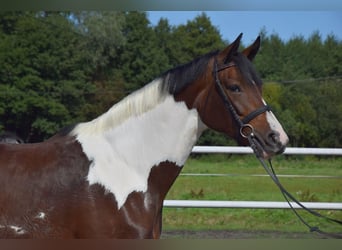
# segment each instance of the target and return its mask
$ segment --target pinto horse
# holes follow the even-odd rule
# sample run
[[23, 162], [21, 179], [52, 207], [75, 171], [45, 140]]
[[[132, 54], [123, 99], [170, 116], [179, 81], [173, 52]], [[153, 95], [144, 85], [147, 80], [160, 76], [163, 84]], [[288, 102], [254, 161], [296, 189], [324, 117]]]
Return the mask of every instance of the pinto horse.
[[262, 98], [262, 82], [255, 71], [251, 62], [257, 53], [260, 45], [259, 36], [252, 45], [242, 51], [238, 50], [242, 33], [238, 38], [223, 50], [209, 53], [181, 66], [169, 70], [139, 90], [129, 95], [96, 119], [66, 128], [42, 143], [28, 144], [0, 144], [0, 238], [159, 238], [161, 233], [163, 201], [169, 189], [179, 174], [195, 143], [203, 131], [208, 128], [221, 132], [233, 138], [241, 145], [249, 145], [246, 136], [254, 136], [259, 154], [265, 159], [284, 151], [288, 138], [282, 127]]

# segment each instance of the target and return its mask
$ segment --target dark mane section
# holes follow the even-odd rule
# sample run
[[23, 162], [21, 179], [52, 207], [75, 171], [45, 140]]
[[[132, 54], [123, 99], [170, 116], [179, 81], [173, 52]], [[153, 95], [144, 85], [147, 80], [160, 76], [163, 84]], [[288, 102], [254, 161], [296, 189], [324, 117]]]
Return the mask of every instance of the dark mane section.
[[171, 94], [177, 94], [199, 77], [204, 73], [205, 73], [205, 69], [208, 65], [209, 60], [219, 52], [217, 51], [213, 51], [194, 60], [188, 63], [184, 64], [172, 69], [167, 71], [162, 75], [163, 81], [163, 89], [165, 89]]
[[8, 143], [19, 144], [24, 143], [24, 140], [21, 138], [15, 133], [7, 131], [6, 131], [0, 134], [0, 143]]
[[252, 63], [246, 56], [241, 53], [237, 52], [232, 58], [232, 61], [235, 62], [241, 73], [250, 83], [255, 82], [257, 86], [261, 86], [262, 85], [262, 81], [260, 77], [254, 67]]
[[72, 130], [78, 125], [76, 124], [71, 124], [73, 125], [69, 125], [65, 127], [64, 127], [56, 133], [53, 137], [60, 136], [65, 136], [69, 135]]

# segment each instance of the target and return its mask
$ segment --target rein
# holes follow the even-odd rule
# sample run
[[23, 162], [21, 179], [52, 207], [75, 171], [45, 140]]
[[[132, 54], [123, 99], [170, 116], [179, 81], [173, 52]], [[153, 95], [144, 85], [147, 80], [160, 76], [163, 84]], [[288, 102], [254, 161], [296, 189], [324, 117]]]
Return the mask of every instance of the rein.
[[218, 69], [217, 61], [215, 58], [214, 65], [214, 75], [216, 86], [221, 97], [227, 110], [231, 113], [234, 119], [238, 124], [240, 128], [240, 135], [248, 140], [251, 147], [257, 159], [258, 159], [265, 170], [279, 189], [292, 210], [302, 223], [308, 227], [311, 232], [317, 232], [324, 235], [334, 238], [342, 238], [342, 235], [331, 233], [323, 232], [318, 228], [320, 227], [312, 226], [303, 219], [292, 205], [290, 201], [292, 201], [298, 205], [302, 208], [307, 212], [315, 216], [326, 219], [328, 221], [336, 223], [342, 225], [342, 221], [336, 219], [330, 218], [310, 209], [306, 207], [300, 202], [291, 194], [286, 190], [280, 182], [273, 168], [271, 160], [269, 160], [269, 166], [262, 157], [258, 148], [254, 132], [253, 126], [247, 123], [259, 115], [267, 111], [271, 111], [271, 109], [268, 105], [264, 105], [264, 106], [253, 111], [241, 119], [229, 98], [226, 94], [220, 81], [217, 73], [228, 68], [236, 66], [233, 62], [227, 64], [219, 68]]
[[309, 228], [310, 232], [317, 232], [326, 236], [334, 238], [342, 238], [341, 234], [328, 233], [321, 230], [320, 230], [318, 226], [312, 226], [302, 218], [296, 210], [292, 205], [290, 201], [292, 201], [298, 205], [307, 212], [311, 214], [320, 218], [323, 218], [328, 221], [336, 223], [342, 225], [342, 221], [328, 217], [306, 207], [299, 201], [290, 193], [286, 190], [280, 182], [273, 168], [271, 160], [269, 160], [269, 165], [267, 164], [263, 158], [259, 156], [255, 142], [255, 139], [251, 135], [247, 137], [249, 141], [251, 148], [265, 170], [279, 189], [292, 210], [297, 217], [303, 224]]

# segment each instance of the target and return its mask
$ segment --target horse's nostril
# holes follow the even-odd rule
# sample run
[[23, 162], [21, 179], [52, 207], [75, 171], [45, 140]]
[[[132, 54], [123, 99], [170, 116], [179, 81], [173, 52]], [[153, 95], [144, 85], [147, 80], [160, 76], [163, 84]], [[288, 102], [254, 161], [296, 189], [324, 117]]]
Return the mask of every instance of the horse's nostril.
[[284, 152], [285, 148], [285, 145], [283, 145], [280, 139], [280, 134], [276, 131], [271, 131], [267, 136], [266, 143], [266, 147], [268, 147], [270, 151], [272, 151], [276, 153], [276, 154], [280, 154], [280, 153]]
[[267, 138], [268, 144], [272, 145], [276, 145], [280, 143], [279, 137], [279, 133], [275, 131], [271, 131], [268, 135]]

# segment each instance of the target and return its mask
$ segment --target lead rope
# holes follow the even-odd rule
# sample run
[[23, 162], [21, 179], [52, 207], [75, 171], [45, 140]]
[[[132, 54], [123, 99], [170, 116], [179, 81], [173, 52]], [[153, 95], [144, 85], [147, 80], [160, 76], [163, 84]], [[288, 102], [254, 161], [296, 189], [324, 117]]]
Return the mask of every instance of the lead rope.
[[276, 185], [280, 190], [285, 199], [289, 205], [291, 209], [301, 222], [309, 228], [310, 232], [317, 232], [326, 236], [334, 238], [342, 238], [342, 234], [329, 233], [322, 231], [316, 226], [312, 226], [303, 219], [292, 205], [290, 201], [291, 200], [301, 207], [306, 211], [315, 216], [326, 219], [326, 220], [342, 225], [342, 221], [336, 219], [330, 218], [310, 209], [306, 207], [284, 188], [280, 182], [273, 168], [271, 160], [269, 160], [269, 167], [263, 158], [259, 155], [256, 144], [255, 143], [253, 138], [253, 134], [249, 134], [247, 138], [253, 151], [263, 167]]

